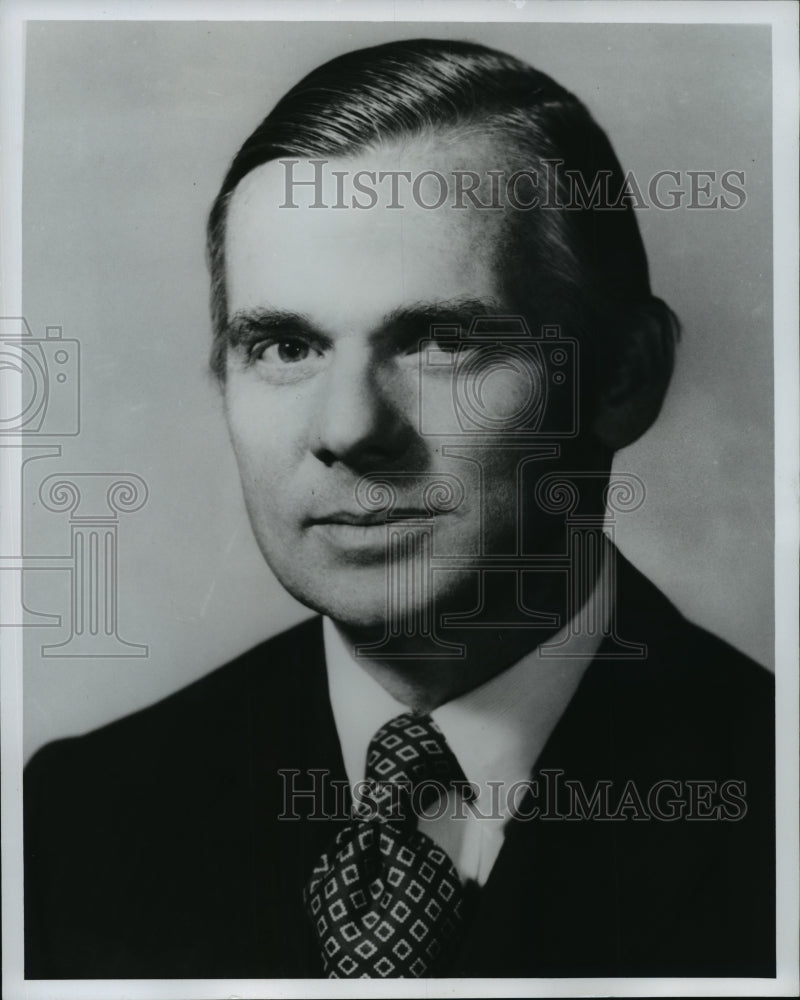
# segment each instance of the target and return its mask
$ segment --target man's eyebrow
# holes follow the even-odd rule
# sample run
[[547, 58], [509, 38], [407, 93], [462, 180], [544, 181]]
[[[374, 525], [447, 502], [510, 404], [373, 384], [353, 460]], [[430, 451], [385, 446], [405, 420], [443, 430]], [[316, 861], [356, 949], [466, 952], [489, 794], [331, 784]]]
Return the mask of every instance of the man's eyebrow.
[[508, 311], [495, 299], [458, 298], [449, 300], [430, 302], [419, 302], [411, 305], [399, 307], [386, 315], [380, 324], [382, 329], [400, 329], [411, 327], [417, 330], [424, 326], [445, 325], [467, 328], [475, 318], [506, 315]]
[[[407, 330], [417, 334], [428, 331], [432, 326], [443, 325], [467, 328], [476, 317], [501, 316], [507, 311], [495, 299], [466, 298], [414, 303], [398, 307], [385, 314], [371, 333], [374, 337], [388, 332], [397, 333]], [[232, 315], [225, 328], [225, 335], [229, 345], [233, 347], [254, 343], [273, 333], [304, 336], [327, 342], [332, 338], [307, 316], [297, 312], [266, 308], [257, 308], [238, 311]]]
[[225, 334], [229, 344], [233, 347], [254, 342], [272, 333], [293, 334], [327, 340], [329, 338], [303, 314], [287, 311], [264, 308], [242, 310], [235, 312], [226, 325]]

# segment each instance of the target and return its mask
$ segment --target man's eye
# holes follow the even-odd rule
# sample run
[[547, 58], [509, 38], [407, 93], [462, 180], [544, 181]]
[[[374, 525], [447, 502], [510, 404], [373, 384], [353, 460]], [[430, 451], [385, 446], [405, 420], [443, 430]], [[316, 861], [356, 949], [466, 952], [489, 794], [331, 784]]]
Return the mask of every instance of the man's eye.
[[320, 353], [314, 350], [304, 339], [285, 337], [258, 347], [254, 353], [254, 360], [264, 362], [268, 364], [292, 364], [304, 361], [313, 354], [316, 356]]

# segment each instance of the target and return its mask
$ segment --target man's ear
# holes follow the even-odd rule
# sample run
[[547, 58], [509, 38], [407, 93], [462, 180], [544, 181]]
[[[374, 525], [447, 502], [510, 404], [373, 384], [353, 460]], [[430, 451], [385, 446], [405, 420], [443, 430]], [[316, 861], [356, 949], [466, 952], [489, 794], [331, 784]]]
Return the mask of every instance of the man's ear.
[[592, 428], [595, 437], [611, 451], [617, 451], [634, 442], [652, 425], [660, 411], [673, 370], [675, 345], [681, 331], [677, 318], [662, 300], [654, 298], [648, 302], [630, 309], [622, 316], [617, 317], [613, 334], [608, 338], [611, 348], [607, 355], [596, 398]]

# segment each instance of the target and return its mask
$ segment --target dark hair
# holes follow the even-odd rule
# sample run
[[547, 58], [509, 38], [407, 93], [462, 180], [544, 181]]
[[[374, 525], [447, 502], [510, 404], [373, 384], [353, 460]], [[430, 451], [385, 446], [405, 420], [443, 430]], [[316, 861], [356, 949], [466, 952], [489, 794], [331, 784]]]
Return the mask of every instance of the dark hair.
[[[496, 140], [506, 159], [537, 172], [549, 189], [539, 191], [540, 203], [565, 204], [570, 198], [568, 170], [591, 182], [606, 175], [610, 192], [624, 190], [624, 175], [608, 139], [581, 102], [551, 78], [514, 57], [475, 43], [420, 39], [385, 44], [348, 53], [319, 66], [292, 88], [245, 142], [232, 162], [210, 213], [207, 235], [214, 345], [210, 364], [219, 377], [224, 377], [224, 335], [228, 318], [224, 266], [225, 223], [229, 199], [238, 182], [256, 167], [280, 157], [323, 157], [350, 154], [395, 139], [449, 129]], [[659, 341], [665, 384], [669, 379], [678, 324], [668, 307], [651, 295], [646, 255], [632, 206], [626, 199], [613, 210], [594, 206], [507, 212], [512, 220], [504, 247], [503, 276], [510, 304], [515, 302], [533, 325], [556, 321], [581, 338], [581, 368], [595, 373], [590, 382], [596, 386], [623, 346], [624, 332], [644, 310]], [[544, 161], [563, 164], [557, 169], [541, 170]]]

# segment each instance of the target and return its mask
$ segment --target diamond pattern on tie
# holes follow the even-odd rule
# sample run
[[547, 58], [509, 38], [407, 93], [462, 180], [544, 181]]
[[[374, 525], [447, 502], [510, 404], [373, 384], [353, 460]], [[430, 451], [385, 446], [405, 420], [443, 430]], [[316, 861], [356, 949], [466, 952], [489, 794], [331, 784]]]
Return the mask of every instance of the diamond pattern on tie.
[[456, 759], [431, 717], [405, 714], [390, 721], [374, 735], [367, 753], [366, 779], [375, 785], [374, 805], [378, 813], [369, 819], [357, 818], [342, 829], [314, 869], [304, 893], [305, 905], [318, 939], [325, 973], [332, 978], [373, 977], [419, 977], [431, 974], [436, 963], [454, 943], [462, 920], [463, 888], [451, 860], [429, 837], [411, 828], [409, 802], [413, 790], [423, 781], [436, 781], [442, 785], [465, 780]]

